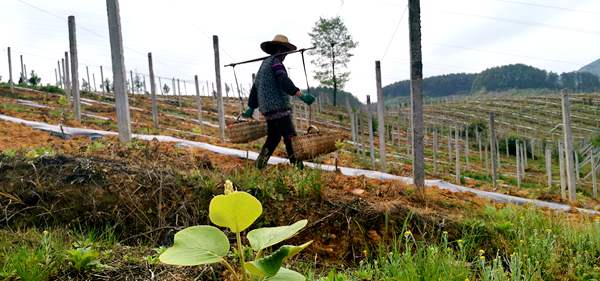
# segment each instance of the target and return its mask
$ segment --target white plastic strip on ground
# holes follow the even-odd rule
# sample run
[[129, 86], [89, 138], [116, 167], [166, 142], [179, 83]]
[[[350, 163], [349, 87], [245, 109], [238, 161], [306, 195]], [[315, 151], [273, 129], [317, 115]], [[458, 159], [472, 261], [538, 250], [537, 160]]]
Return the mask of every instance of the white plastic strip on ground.
[[[497, 202], [521, 205], [530, 204], [540, 207], [561, 211], [568, 211], [574, 208], [568, 205], [533, 199], [524, 198], [503, 194], [479, 190], [453, 184], [440, 180], [426, 180], [426, 186], [431, 187], [436, 187], [453, 192], [470, 192], [479, 197], [486, 198]], [[134, 134], [133, 137], [144, 140], [151, 140], [156, 139], [162, 142], [174, 142], [182, 146], [199, 148], [223, 155], [233, 156], [246, 159], [253, 160], [257, 159], [258, 153], [255, 152], [223, 147], [201, 142], [190, 141], [169, 136], [157, 135], [148, 135]], [[22, 124], [33, 128], [58, 134], [62, 134], [74, 136], [81, 136], [98, 137], [108, 135], [117, 135], [117, 133], [106, 131], [81, 128], [64, 127], [35, 121], [29, 121], [0, 114], [0, 120]], [[364, 176], [370, 178], [382, 180], [395, 180], [400, 181], [406, 184], [413, 184], [413, 178], [393, 175], [376, 171], [343, 167], [337, 167], [342, 174], [348, 176]], [[309, 162], [305, 162], [305, 165], [311, 168], [320, 169], [326, 171], [334, 171], [335, 166]], [[287, 159], [279, 157], [271, 157], [268, 163], [272, 165], [290, 163]], [[600, 215], [600, 212], [588, 209], [579, 208], [575, 208], [576, 210], [587, 214]]]

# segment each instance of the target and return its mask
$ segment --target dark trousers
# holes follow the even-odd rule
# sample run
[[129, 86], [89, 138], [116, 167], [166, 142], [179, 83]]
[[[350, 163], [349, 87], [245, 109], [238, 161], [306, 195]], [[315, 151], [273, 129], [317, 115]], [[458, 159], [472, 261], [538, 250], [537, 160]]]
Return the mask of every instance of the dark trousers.
[[267, 138], [255, 163], [258, 169], [263, 169], [267, 164], [269, 159], [279, 144], [282, 137], [284, 142], [289, 160], [293, 164], [302, 168], [302, 162], [296, 160], [292, 146], [291, 138], [297, 135], [293, 124], [291, 116], [286, 116], [284, 117], [272, 120], [267, 120]]

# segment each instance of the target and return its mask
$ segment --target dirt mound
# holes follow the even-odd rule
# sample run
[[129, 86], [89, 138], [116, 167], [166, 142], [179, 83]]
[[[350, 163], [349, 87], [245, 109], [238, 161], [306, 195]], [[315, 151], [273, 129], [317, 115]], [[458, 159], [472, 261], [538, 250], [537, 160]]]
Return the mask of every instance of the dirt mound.
[[[154, 244], [169, 244], [175, 231], [187, 226], [208, 223], [207, 212], [209, 202], [214, 195], [222, 193], [222, 183], [227, 177], [245, 169], [251, 169], [251, 163], [238, 159], [211, 154], [204, 151], [179, 148], [173, 145], [154, 142], [137, 142], [124, 146], [109, 142], [104, 149], [91, 153], [82, 148], [73, 148], [72, 155], [62, 154], [29, 159], [22, 157], [0, 157], [0, 206], [4, 211], [0, 223], [11, 227], [24, 226], [46, 227], [56, 225], [84, 227], [102, 227], [113, 224], [123, 243], [131, 245], [144, 240]], [[456, 219], [466, 212], [466, 205], [478, 206], [480, 201], [438, 191], [429, 193], [426, 202], [411, 188], [398, 183], [373, 180], [362, 177], [351, 178], [332, 173], [322, 175], [323, 187], [318, 191], [300, 197], [292, 191], [298, 188], [294, 182], [283, 182], [278, 194], [266, 193], [256, 189], [247, 189], [263, 202], [265, 213], [256, 223], [256, 227], [288, 224], [306, 217], [310, 224], [297, 239], [303, 241], [309, 239], [316, 240], [311, 252], [326, 260], [350, 261], [363, 256], [380, 242], [391, 237], [394, 230], [400, 231], [407, 220], [414, 233], [427, 236], [446, 231], [459, 235], [460, 226]], [[289, 166], [275, 166], [263, 171], [264, 175], [279, 171], [294, 173]]]

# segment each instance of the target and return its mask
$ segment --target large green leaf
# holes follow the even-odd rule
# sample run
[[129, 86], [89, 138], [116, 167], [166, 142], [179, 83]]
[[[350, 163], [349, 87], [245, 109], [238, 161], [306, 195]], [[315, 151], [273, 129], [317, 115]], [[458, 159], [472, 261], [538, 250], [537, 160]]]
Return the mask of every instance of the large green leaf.
[[303, 275], [295, 271], [284, 268], [280, 268], [280, 269], [275, 276], [269, 277], [263, 280], [266, 281], [305, 281], [306, 279]]
[[249, 227], [262, 213], [262, 206], [259, 200], [245, 192], [236, 192], [238, 191], [225, 195], [218, 195], [212, 199], [209, 205], [209, 219], [216, 225], [229, 228], [233, 233], [238, 233]]
[[161, 254], [159, 258], [161, 262], [166, 264], [190, 266], [215, 263], [222, 261], [224, 256], [226, 256], [230, 248], [229, 242], [225, 234], [215, 226], [192, 226], [180, 231], [175, 234], [174, 245]]
[[246, 262], [244, 266], [246, 270], [255, 275], [261, 278], [266, 277], [271, 277], [276, 275], [280, 269], [284, 261], [294, 256], [304, 249], [310, 245], [314, 241], [310, 241], [306, 243], [299, 246], [284, 245], [270, 255], [260, 259], [250, 262]]
[[308, 220], [302, 220], [288, 226], [270, 227], [265, 228], [255, 229], [251, 231], [247, 234], [247, 239], [249, 240], [250, 244], [255, 251], [258, 251], [274, 245], [292, 237], [299, 231], [306, 226]]

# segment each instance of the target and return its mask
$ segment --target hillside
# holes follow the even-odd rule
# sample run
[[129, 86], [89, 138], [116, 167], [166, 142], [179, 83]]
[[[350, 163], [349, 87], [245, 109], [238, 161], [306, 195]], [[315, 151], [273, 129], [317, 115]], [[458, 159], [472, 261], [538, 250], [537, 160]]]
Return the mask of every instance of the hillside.
[[600, 59], [597, 60], [583, 67], [578, 71], [582, 72], [589, 72], [594, 74], [598, 76], [600, 76]]
[[[424, 79], [423, 83], [425, 97], [441, 97], [457, 95], [468, 95], [473, 93], [490, 92], [497, 92], [517, 89], [518, 90], [531, 89], [536, 90], [553, 89], [566, 89], [578, 92], [594, 92], [600, 90], [600, 78], [591, 71], [585, 72], [569, 72], [560, 74], [523, 64], [513, 64], [494, 67], [485, 70], [480, 73], [470, 74], [460, 73], [429, 77]], [[384, 87], [383, 91], [388, 103], [392, 100], [396, 100], [401, 97], [408, 97], [410, 94], [410, 80], [405, 80], [393, 83]], [[600, 73], [600, 60], [583, 68], [592, 70], [597, 69]]]
[[[337, 94], [337, 101], [340, 105], [345, 106], [345, 99], [349, 99], [351, 106], [356, 107], [363, 105], [353, 94], [342, 90], [338, 89]], [[325, 96], [325, 100], [327, 100], [327, 103], [330, 104], [332, 103], [333, 95], [333, 88], [319, 86], [315, 88], [311, 87], [311, 94], [314, 94], [316, 96]]]
[[[424, 92], [425, 96], [433, 97], [466, 94], [470, 93], [473, 81], [478, 74], [474, 74], [459, 73], [457, 74], [451, 74], [429, 77], [424, 79]], [[404, 80], [388, 85], [383, 88], [384, 96], [387, 98], [406, 97], [410, 95], [410, 80]]]
[[[109, 132], [117, 130], [113, 94], [83, 92], [81, 122], [73, 120], [73, 112], [60, 88], [54, 93], [17, 87], [14, 92], [0, 83], [0, 115], [9, 121], [0, 121], [0, 203], [3, 208], [2, 222], [8, 227], [0, 231], [0, 275], [6, 280], [235, 280], [222, 265], [176, 267], [160, 263], [159, 257], [172, 243], [176, 231], [209, 221], [211, 200], [224, 192], [225, 180], [231, 180], [236, 189], [254, 195], [265, 208], [253, 227], [287, 225], [304, 218], [309, 222], [301, 234], [288, 241], [292, 246], [313, 239], [313, 244], [285, 266], [299, 270], [310, 280], [329, 280], [331, 268], [345, 267], [334, 280], [419, 280], [420, 273], [397, 273], [400, 264], [402, 270], [442, 268], [454, 271], [449, 279], [443, 271], [426, 280], [476, 280], [501, 261], [528, 258], [531, 262], [511, 266], [522, 272], [529, 272], [530, 280], [554, 280], [552, 276], [575, 276], [571, 280], [581, 280], [597, 271], [600, 252], [600, 225], [591, 217], [574, 212], [562, 214], [529, 206], [521, 207], [480, 198], [481, 192], [561, 204], [557, 160], [552, 161], [553, 187], [547, 188], [540, 135], [558, 122], [559, 98], [546, 96], [527, 99], [498, 95], [491, 99], [470, 100], [426, 105], [425, 113], [430, 128], [439, 128], [440, 138], [434, 138], [430, 129], [426, 134], [426, 175], [438, 185], [455, 179], [456, 158], [462, 174], [456, 183], [469, 187], [472, 193], [453, 192], [433, 186], [425, 190], [426, 202], [412, 185], [391, 177], [411, 175], [409, 136], [406, 125], [407, 108], [402, 108], [402, 113], [389, 111], [385, 121], [394, 125], [387, 139], [386, 180], [372, 178], [356, 169], [372, 169], [378, 163], [371, 163], [366, 151], [348, 143], [341, 146], [338, 154], [328, 154], [315, 159], [316, 168], [300, 170], [287, 165], [276, 165], [263, 170], [254, 169], [252, 161], [241, 154], [225, 154], [224, 150], [257, 151], [264, 140], [237, 145], [219, 140], [216, 102], [213, 97], [201, 96], [202, 123], [198, 121], [197, 98], [190, 96], [159, 96], [158, 101], [160, 128], [152, 128], [150, 96], [130, 95], [133, 133], [165, 135], [171, 138], [138, 139], [122, 145], [114, 136], [58, 136], [32, 127], [14, 118], [59, 125], [64, 134], [75, 133], [70, 127]], [[451, 141], [449, 125], [478, 123], [493, 106], [498, 108], [499, 177], [502, 182], [496, 190], [491, 184], [486, 160], [474, 134], [464, 134], [465, 140]], [[574, 135], [579, 136], [599, 127], [594, 106], [600, 102], [599, 95], [573, 95]], [[325, 104], [312, 115], [320, 126], [344, 139], [350, 132], [344, 108]], [[589, 165], [582, 165], [577, 207], [598, 208], [598, 201], [590, 197]], [[515, 179], [515, 136], [518, 132], [520, 142], [529, 141], [525, 174], [520, 182]], [[236, 98], [224, 99], [227, 122], [233, 122], [240, 105]], [[361, 144], [367, 143], [366, 113], [357, 111]], [[566, 251], [589, 258], [576, 261], [561, 258]], [[299, 133], [307, 129], [301, 114], [295, 120]], [[77, 267], [76, 263], [84, 253], [92, 262]], [[334, 163], [342, 167], [338, 173], [323, 169]], [[497, 269], [498, 276], [510, 276], [511, 270]], [[477, 259], [479, 268], [465, 264], [469, 259]], [[511, 141], [508, 153], [504, 150], [507, 139]], [[38, 272], [38, 279], [29, 278], [31, 272]], [[284, 156], [283, 146], [274, 155]], [[530, 116], [545, 116], [536, 122]], [[522, 111], [523, 104], [531, 105], [527, 111]], [[439, 149], [431, 142], [439, 140]], [[463, 157], [453, 157], [458, 150]]]

